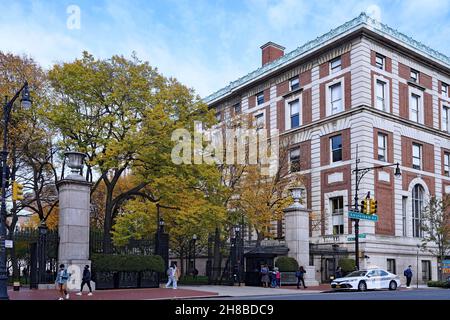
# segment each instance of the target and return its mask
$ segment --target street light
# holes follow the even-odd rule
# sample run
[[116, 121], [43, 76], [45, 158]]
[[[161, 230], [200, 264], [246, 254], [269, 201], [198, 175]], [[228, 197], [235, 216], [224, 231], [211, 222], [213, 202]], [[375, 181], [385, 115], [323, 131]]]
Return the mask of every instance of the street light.
[[26, 109], [30, 108], [32, 102], [30, 96], [28, 85], [26, 81], [23, 85], [16, 93], [10, 101], [6, 96], [3, 108], [3, 139], [2, 162], [2, 175], [1, 190], [0, 235], [0, 300], [8, 300], [9, 298], [7, 291], [7, 287], [8, 277], [6, 265], [6, 250], [5, 246], [6, 234], [6, 196], [7, 164], [7, 159], [8, 153], [7, 149], [8, 139], [8, 127], [10, 116], [14, 103], [19, 97], [21, 94], [21, 104], [22, 108]]
[[418, 269], [419, 263], [419, 256], [420, 244], [417, 244], [417, 250], [416, 267], [416, 288], [420, 287], [419, 286], [419, 267]]
[[196, 273], [195, 275], [196, 266], [196, 255], [195, 257], [196, 250], [196, 246], [197, 236], [195, 233], [192, 237], [193, 247], [193, 273], [195, 277]]
[[[359, 185], [364, 175], [373, 170], [390, 167], [396, 166], [394, 174], [396, 178], [402, 177], [401, 176], [400, 166], [398, 162], [396, 163], [365, 168], [357, 168], [360, 161], [358, 157], [358, 147], [357, 145], [356, 156], [356, 168], [351, 172], [355, 173], [355, 185], [354, 210], [358, 212], [359, 211], [358, 200]], [[359, 263], [359, 219], [353, 219], [355, 222], [354, 226], [355, 232], [355, 262], [356, 268], [358, 271], [360, 266]]]

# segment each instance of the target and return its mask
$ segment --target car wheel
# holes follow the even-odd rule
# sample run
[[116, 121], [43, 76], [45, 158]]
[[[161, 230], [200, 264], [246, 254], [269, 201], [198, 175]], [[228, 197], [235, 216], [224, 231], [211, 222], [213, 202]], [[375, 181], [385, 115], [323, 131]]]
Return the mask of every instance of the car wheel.
[[358, 287], [358, 291], [365, 291], [367, 290], [367, 286], [365, 282], [364, 281], [360, 281], [362, 282], [359, 282]]
[[396, 290], [397, 288], [397, 283], [395, 281], [391, 281], [389, 284], [389, 290]]

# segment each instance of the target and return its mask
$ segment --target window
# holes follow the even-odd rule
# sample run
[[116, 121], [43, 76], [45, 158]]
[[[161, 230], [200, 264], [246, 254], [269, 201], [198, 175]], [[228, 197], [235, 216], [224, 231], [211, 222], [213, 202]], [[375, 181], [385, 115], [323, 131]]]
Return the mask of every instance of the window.
[[386, 82], [380, 80], [376, 80], [376, 108], [383, 111], [386, 111]]
[[264, 128], [264, 114], [262, 113], [255, 116], [255, 121], [256, 129], [259, 130], [263, 128]]
[[413, 93], [414, 94], [411, 94], [410, 116], [410, 120], [414, 121], [415, 122], [420, 122], [420, 96]]
[[384, 69], [385, 61], [385, 57], [379, 54], [376, 54], [376, 62], [375, 60], [376, 67], [380, 69]]
[[299, 100], [296, 100], [289, 103], [290, 124], [290, 128], [294, 128], [299, 126], [300, 125], [299, 104]]
[[391, 273], [396, 274], [396, 263], [395, 259], [387, 259], [387, 271]]
[[441, 92], [443, 96], [448, 97], [448, 86], [447, 84], [442, 82], [441, 85]]
[[444, 175], [449, 176], [450, 176], [450, 153], [445, 152], [444, 155]]
[[342, 70], [341, 69], [341, 56], [330, 61], [331, 74], [332, 73]]
[[290, 150], [290, 170], [291, 172], [295, 172], [300, 171], [300, 149], [298, 146], [297, 148]]
[[443, 106], [442, 111], [442, 130], [448, 132], [450, 132], [450, 108], [447, 106]]
[[413, 168], [416, 169], [420, 170], [422, 167], [422, 146], [419, 144], [413, 143], [412, 148], [412, 152], [413, 152], [412, 156], [413, 158], [412, 160]]
[[343, 111], [342, 108], [342, 92], [341, 83], [337, 83], [329, 87], [330, 92], [331, 104], [331, 114], [335, 114], [340, 112]]
[[405, 238], [407, 235], [407, 199], [409, 199], [405, 196], [403, 196], [402, 199], [402, 234]]
[[418, 82], [419, 78], [419, 72], [417, 70], [411, 69], [410, 74], [410, 80], [414, 82]]
[[221, 112], [217, 112], [215, 115], [216, 120], [219, 122], [221, 121]]
[[422, 216], [424, 201], [424, 190], [422, 186], [420, 185], [415, 185], [412, 192], [412, 219], [413, 233], [413, 237], [422, 237], [422, 230], [421, 226], [422, 222]]
[[422, 281], [427, 282], [431, 280], [431, 261], [429, 260], [422, 260]]
[[241, 105], [242, 104], [238, 103], [233, 106], [234, 114], [236, 115], [241, 113]]
[[383, 161], [387, 161], [387, 135], [380, 133], [378, 135], [378, 160]]
[[330, 202], [332, 215], [333, 230], [333, 234], [343, 234], [344, 232], [344, 228], [343, 207], [343, 197], [341, 196], [339, 197], [330, 198]]
[[297, 77], [290, 80], [290, 90], [292, 91], [296, 90], [300, 88], [300, 85], [299, 78]]
[[257, 94], [257, 105], [260, 105], [264, 103], [264, 92], [261, 92]]
[[342, 138], [341, 134], [330, 138], [331, 150], [331, 158], [332, 162], [335, 162], [342, 161]]

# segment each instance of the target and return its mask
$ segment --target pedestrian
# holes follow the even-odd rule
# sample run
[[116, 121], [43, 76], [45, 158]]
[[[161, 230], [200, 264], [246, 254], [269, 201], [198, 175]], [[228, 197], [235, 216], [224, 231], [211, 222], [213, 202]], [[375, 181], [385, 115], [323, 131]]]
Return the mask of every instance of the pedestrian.
[[269, 270], [267, 266], [268, 265], [262, 265], [260, 272], [261, 274], [261, 281], [263, 285], [263, 287], [268, 287], [269, 285]]
[[342, 272], [342, 268], [339, 266], [338, 266], [335, 273], [335, 279], [340, 278], [343, 276]]
[[89, 291], [88, 296], [92, 296], [92, 290], [90, 282], [91, 282], [91, 273], [89, 269], [89, 265], [85, 265], [85, 267], [83, 271], [82, 283], [81, 284], [80, 292], [77, 293], [78, 296], [82, 296], [82, 293], [84, 285], [87, 284]]
[[303, 266], [300, 266], [298, 270], [295, 275], [297, 278], [297, 289], [300, 289], [301, 283], [300, 285], [300, 281], [303, 285], [305, 289], [307, 288], [305, 284], [304, 277], [304, 273], [305, 275], [306, 271]]
[[411, 280], [413, 275], [411, 267], [411, 265], [409, 265], [407, 269], [404, 270], [404, 275], [406, 278], [406, 287], [409, 288], [410, 288]]
[[281, 288], [281, 273], [277, 267], [276, 269], [276, 286], [280, 288]]
[[165, 287], [168, 288], [169, 288], [171, 284], [173, 289], [177, 289], [178, 273], [176, 262], [172, 262], [172, 263], [168, 270], [167, 271], [168, 278], [169, 278], [167, 283]]
[[270, 287], [272, 288], [276, 288], [276, 272], [274, 267], [270, 272]]
[[61, 264], [58, 272], [56, 280], [57, 288], [60, 294], [60, 298], [57, 300], [60, 300], [69, 299], [70, 297], [67, 291], [67, 283], [71, 275], [66, 269], [64, 264]]

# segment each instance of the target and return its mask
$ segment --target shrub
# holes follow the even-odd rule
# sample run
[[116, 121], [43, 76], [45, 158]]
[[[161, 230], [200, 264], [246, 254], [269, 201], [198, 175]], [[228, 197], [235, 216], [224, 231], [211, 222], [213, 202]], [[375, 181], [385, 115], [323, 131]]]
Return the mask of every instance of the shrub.
[[450, 288], [450, 286], [448, 282], [446, 281], [428, 281], [427, 284], [428, 287], [435, 287]]
[[293, 272], [297, 271], [299, 267], [298, 263], [295, 258], [286, 256], [282, 256], [277, 259], [275, 263], [275, 266], [278, 267], [280, 272]]
[[128, 255], [120, 254], [122, 255], [108, 254], [96, 254], [91, 257], [93, 267], [93, 270], [98, 271], [118, 271], [131, 272], [150, 271], [163, 272], [165, 271], [164, 262], [161, 256], [153, 255], [146, 256], [132, 255]]
[[340, 266], [341, 267], [343, 272], [346, 273], [347, 273], [351, 272], [355, 270], [355, 260], [353, 259], [347, 258], [343, 258], [339, 260], [338, 266]]
[[179, 284], [190, 285], [195, 285], [208, 284], [208, 277], [206, 276], [198, 276], [195, 278], [192, 276], [184, 276], [180, 278]]

